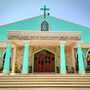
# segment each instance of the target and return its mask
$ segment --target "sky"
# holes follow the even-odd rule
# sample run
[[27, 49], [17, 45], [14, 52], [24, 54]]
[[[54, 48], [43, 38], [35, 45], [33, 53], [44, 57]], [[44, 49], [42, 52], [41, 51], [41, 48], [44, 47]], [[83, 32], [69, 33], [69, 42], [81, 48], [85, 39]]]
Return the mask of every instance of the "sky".
[[78, 24], [88, 27], [90, 27], [90, 0], [0, 0], [0, 25], [6, 24], [17, 21], [33, 17], [38, 16], [42, 14], [43, 14], [40, 10], [41, 6], [42, 8], [44, 4], [45, 5], [49, 8], [50, 8], [50, 15], [58, 18], [61, 19], [72, 22]]

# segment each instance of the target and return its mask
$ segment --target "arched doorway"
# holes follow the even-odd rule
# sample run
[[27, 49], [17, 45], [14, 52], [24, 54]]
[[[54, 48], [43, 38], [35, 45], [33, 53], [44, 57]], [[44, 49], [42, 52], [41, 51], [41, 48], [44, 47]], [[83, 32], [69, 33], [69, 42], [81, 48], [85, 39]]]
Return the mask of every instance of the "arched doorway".
[[55, 54], [45, 49], [41, 49], [43, 50], [40, 50], [34, 54], [34, 72], [45, 72], [43, 73], [50, 72], [55, 72]]

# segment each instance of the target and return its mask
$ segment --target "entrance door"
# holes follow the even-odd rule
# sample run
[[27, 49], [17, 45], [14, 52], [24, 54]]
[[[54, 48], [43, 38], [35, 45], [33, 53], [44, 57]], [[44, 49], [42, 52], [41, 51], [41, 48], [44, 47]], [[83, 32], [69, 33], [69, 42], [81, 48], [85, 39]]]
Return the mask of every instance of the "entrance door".
[[47, 50], [44, 49], [34, 54], [34, 72], [55, 72], [55, 55], [51, 52]]

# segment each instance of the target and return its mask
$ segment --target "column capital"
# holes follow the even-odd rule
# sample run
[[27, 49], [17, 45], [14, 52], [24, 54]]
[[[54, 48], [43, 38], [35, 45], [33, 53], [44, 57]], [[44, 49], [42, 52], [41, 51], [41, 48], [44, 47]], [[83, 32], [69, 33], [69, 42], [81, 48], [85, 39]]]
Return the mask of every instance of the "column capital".
[[7, 43], [7, 47], [12, 48], [12, 44], [11, 43]]
[[25, 41], [24, 43], [24, 47], [25, 45], [26, 47], [30, 46], [29, 42]]
[[81, 46], [82, 45], [78, 44], [77, 43], [76, 48], [80, 48]]
[[67, 41], [60, 41], [59, 44], [61, 46], [65, 46], [66, 42]]
[[76, 47], [81, 47], [81, 46], [83, 43], [83, 41], [78, 41], [76, 45]]

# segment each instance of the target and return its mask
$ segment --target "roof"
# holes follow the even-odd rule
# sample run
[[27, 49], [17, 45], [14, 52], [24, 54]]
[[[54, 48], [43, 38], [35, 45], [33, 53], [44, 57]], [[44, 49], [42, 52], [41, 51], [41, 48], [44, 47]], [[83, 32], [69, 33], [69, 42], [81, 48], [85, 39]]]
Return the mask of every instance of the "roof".
[[[85, 42], [90, 42], [90, 35], [89, 37], [90, 33], [90, 28], [86, 27], [76, 24], [60, 19], [56, 19], [58, 18], [52, 16], [48, 16], [46, 19], [46, 20], [49, 24], [49, 27], [50, 31], [55, 32], [80, 32], [81, 34], [81, 39]], [[35, 32], [39, 32], [41, 29], [40, 30], [42, 21], [44, 21], [43, 16], [37, 16], [32, 18], [26, 19], [12, 23], [1, 26], [0, 27], [0, 41], [2, 41], [7, 40], [8, 34], [7, 36], [7, 32], [11, 30], [11, 31], [15, 30], [13, 31], [18, 30], [16, 31], [21, 30], [25, 30], [26, 31], [27, 30]]]

